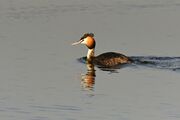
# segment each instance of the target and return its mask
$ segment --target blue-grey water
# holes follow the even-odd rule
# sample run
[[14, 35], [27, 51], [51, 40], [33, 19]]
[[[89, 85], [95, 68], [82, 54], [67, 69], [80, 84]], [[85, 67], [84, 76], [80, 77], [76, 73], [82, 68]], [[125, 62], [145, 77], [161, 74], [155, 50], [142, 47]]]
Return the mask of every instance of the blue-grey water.
[[[179, 93], [180, 89], [180, 65], [179, 61], [180, 54], [180, 50], [179, 46], [180, 42], [180, 13], [180, 0], [87, 0], [0, 0], [0, 98], [0, 119], [3, 120], [180, 120], [180, 97]], [[137, 62], [129, 66], [124, 66], [114, 71], [104, 70], [95, 66], [83, 64], [76, 60], [86, 55], [87, 48], [81, 45], [77, 46], [71, 46], [71, 43], [78, 40], [85, 32], [94, 32], [97, 43], [96, 50], [96, 55], [109, 51], [119, 52], [134, 58]]]

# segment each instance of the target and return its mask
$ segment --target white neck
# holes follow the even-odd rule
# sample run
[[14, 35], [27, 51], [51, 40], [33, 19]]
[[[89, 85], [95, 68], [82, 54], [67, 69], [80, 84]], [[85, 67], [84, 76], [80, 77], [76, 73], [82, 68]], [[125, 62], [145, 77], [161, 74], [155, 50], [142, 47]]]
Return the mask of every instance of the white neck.
[[94, 56], [94, 48], [92, 49], [88, 49], [87, 58], [88, 61], [92, 61], [92, 59]]

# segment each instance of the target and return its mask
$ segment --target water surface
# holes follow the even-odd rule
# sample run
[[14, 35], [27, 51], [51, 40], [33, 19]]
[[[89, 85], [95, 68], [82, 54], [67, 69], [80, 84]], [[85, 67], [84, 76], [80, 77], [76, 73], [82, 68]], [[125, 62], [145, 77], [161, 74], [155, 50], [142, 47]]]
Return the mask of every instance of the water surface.
[[[36, 1], [30, 0], [26, 1], [22, 0], [0, 0], [0, 7], [0, 83], [0, 118], [3, 120], [77, 120], [157, 120], [180, 120], [180, 98], [179, 93], [180, 75], [178, 70], [159, 69], [159, 65], [149, 64], [146, 66], [137, 65], [124, 67], [115, 71], [117, 72], [104, 71], [96, 67], [89, 66], [78, 62], [77, 59], [85, 55], [87, 51], [85, 46], [80, 46], [74, 47], [69, 44], [79, 39], [84, 32], [94, 32], [97, 43], [96, 54], [111, 51], [120, 52], [128, 56], [141, 57], [149, 56], [162, 57], [180, 57], [179, 49], [180, 29], [180, 16], [179, 12], [180, 8], [180, 2], [177, 0], [150, 0], [146, 1], [142, 0], [114, 0], [110, 1], [106, 0], [93, 0], [89, 1], [79, 0], [40, 0]], [[180, 64], [173, 59], [171, 62], [176, 68]], [[167, 67], [168, 64], [167, 59], [162, 65]], [[158, 64], [160, 60], [155, 60]], [[144, 59], [149, 60], [149, 57]], [[95, 68], [90, 70], [89, 68]]]

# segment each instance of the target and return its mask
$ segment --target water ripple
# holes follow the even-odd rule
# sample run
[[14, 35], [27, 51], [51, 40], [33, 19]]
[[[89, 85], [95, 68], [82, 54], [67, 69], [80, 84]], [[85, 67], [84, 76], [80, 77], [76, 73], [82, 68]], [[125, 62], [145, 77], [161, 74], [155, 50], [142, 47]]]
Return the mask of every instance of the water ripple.
[[148, 67], [162, 69], [167, 69], [175, 71], [180, 70], [180, 57], [165, 57], [149, 56], [132, 56], [131, 58], [133, 59], [134, 63], [134, 64]]
[[55, 105], [51, 106], [30, 106], [32, 107], [39, 110], [40, 111], [54, 111], [55, 109], [55, 111], [59, 110], [64, 111], [81, 111], [81, 108], [74, 106], [58, 105]]

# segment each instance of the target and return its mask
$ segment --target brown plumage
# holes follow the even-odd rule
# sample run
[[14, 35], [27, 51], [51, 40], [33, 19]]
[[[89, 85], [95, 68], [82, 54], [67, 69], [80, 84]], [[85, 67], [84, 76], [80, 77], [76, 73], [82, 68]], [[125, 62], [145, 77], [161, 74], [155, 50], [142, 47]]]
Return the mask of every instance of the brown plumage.
[[108, 53], [104, 53], [99, 55], [95, 57], [94, 56], [93, 63], [94, 63], [101, 66], [108, 67], [117, 66], [115, 65], [130, 63], [132, 62], [132, 60], [126, 56], [122, 54], [113, 52], [106, 52]]

